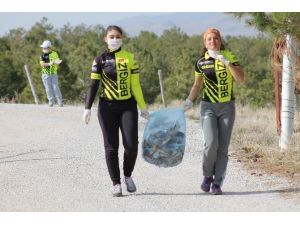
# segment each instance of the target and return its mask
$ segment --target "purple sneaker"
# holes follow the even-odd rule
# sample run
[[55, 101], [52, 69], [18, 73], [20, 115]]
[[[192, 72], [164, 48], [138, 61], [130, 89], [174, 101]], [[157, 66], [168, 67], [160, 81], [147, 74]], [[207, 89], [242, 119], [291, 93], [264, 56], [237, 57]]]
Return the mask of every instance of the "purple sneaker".
[[215, 195], [222, 195], [222, 191], [220, 185], [214, 184], [212, 186], [212, 193]]
[[201, 185], [201, 189], [205, 192], [209, 192], [210, 190], [211, 184], [213, 181], [213, 177], [211, 176], [204, 176], [204, 177], [203, 181]]

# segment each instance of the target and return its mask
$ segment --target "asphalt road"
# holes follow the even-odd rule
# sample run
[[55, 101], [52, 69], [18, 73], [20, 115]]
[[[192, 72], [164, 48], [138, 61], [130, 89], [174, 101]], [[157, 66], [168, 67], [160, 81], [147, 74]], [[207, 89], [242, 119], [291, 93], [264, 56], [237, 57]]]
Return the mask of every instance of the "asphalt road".
[[[105, 162], [102, 135], [96, 116], [96, 109], [93, 107], [91, 123], [86, 126], [82, 121], [83, 106], [66, 106], [62, 108], [55, 107], [51, 108], [45, 105], [0, 104], [0, 211], [26, 212], [30, 211], [37, 212], [43, 211], [52, 212], [80, 212], [93, 211], [97, 212], [118, 211], [154, 211], [158, 212], [181, 211], [206, 212], [257, 211], [271, 211], [275, 212], [300, 211], [299, 198], [299, 190], [293, 187], [284, 179], [272, 176], [252, 176], [233, 160], [229, 161], [226, 179], [223, 188], [224, 194], [220, 196], [204, 193], [200, 190], [201, 174], [201, 132], [199, 123], [187, 120], [187, 144], [183, 162], [175, 168], [159, 168], [147, 163], [142, 159], [140, 150], [133, 176], [137, 186], [137, 192], [133, 194], [127, 193], [123, 184], [123, 197], [117, 198], [112, 197], [110, 193], [111, 184]], [[141, 142], [145, 122], [144, 118], [139, 120], [139, 136]], [[124, 149], [120, 147], [120, 159]], [[295, 193], [289, 197], [285, 195], [289, 193]]]

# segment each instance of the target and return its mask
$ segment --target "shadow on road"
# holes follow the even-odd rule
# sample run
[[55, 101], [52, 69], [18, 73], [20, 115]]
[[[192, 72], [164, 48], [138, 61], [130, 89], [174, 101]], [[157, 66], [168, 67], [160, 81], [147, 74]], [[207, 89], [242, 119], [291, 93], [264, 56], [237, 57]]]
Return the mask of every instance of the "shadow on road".
[[76, 159], [79, 157], [58, 157], [40, 158], [23, 159], [9, 160], [4, 160], [7, 159], [15, 158], [17, 157], [26, 155], [38, 153], [48, 151], [44, 149], [41, 150], [35, 151], [33, 151], [25, 152], [14, 155], [3, 157], [0, 158], [0, 164], [10, 163], [21, 162], [39, 161], [54, 160], [74, 159]]
[[190, 196], [203, 195], [207, 195], [207, 193], [138, 193], [133, 195], [137, 196], [141, 195], [142, 196], [151, 196], [149, 195], [158, 196], [158, 195], [165, 196], [173, 196], [171, 195], [178, 196]]
[[[254, 195], [263, 194], [282, 193], [298, 193], [300, 192], [300, 188], [289, 188], [287, 189], [268, 190], [264, 191], [253, 191], [235, 192], [223, 192], [223, 195]], [[151, 196], [151, 195], [155, 196], [159, 195], [164, 196], [172, 196], [170, 195], [177, 196], [183, 196], [202, 195], [211, 195], [213, 196], [211, 192], [209, 193], [199, 192], [201, 193], [138, 193], [134, 195], [139, 196], [139, 195], [144, 196]]]
[[0, 160], [6, 159], [13, 158], [25, 155], [37, 153], [46, 151], [48, 150], [40, 149], [42, 150], [34, 151], [25, 152], [14, 155], [3, 157], [0, 158]]
[[63, 160], [78, 159], [78, 157], [51, 157], [47, 158], [42, 158], [26, 159], [17, 160], [5, 161], [0, 161], [0, 164], [10, 163], [23, 162], [39, 161], [55, 160]]
[[223, 194], [228, 195], [252, 195], [263, 194], [280, 193], [298, 193], [300, 192], [300, 188], [288, 188], [286, 189], [278, 189], [274, 190], [258, 191], [254, 191], [238, 192], [226, 192]]

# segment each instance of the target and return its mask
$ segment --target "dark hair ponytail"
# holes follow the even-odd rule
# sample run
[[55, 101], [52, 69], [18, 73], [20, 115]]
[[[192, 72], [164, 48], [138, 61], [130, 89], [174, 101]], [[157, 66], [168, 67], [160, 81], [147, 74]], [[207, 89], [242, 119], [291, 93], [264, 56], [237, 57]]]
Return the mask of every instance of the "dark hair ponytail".
[[123, 35], [123, 31], [121, 27], [114, 25], [109, 25], [106, 30], [105, 35], [107, 35], [109, 31], [116, 30], [117, 31], [122, 35]]

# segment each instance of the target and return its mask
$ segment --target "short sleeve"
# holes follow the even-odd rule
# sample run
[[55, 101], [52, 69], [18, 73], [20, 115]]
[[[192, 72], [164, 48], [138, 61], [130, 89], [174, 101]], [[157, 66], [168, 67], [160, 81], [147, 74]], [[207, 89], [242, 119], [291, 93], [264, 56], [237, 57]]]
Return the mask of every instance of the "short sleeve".
[[194, 75], [199, 77], [203, 77], [203, 75], [204, 75], [202, 71], [199, 67], [199, 62], [198, 60], [195, 64], [195, 74]]

